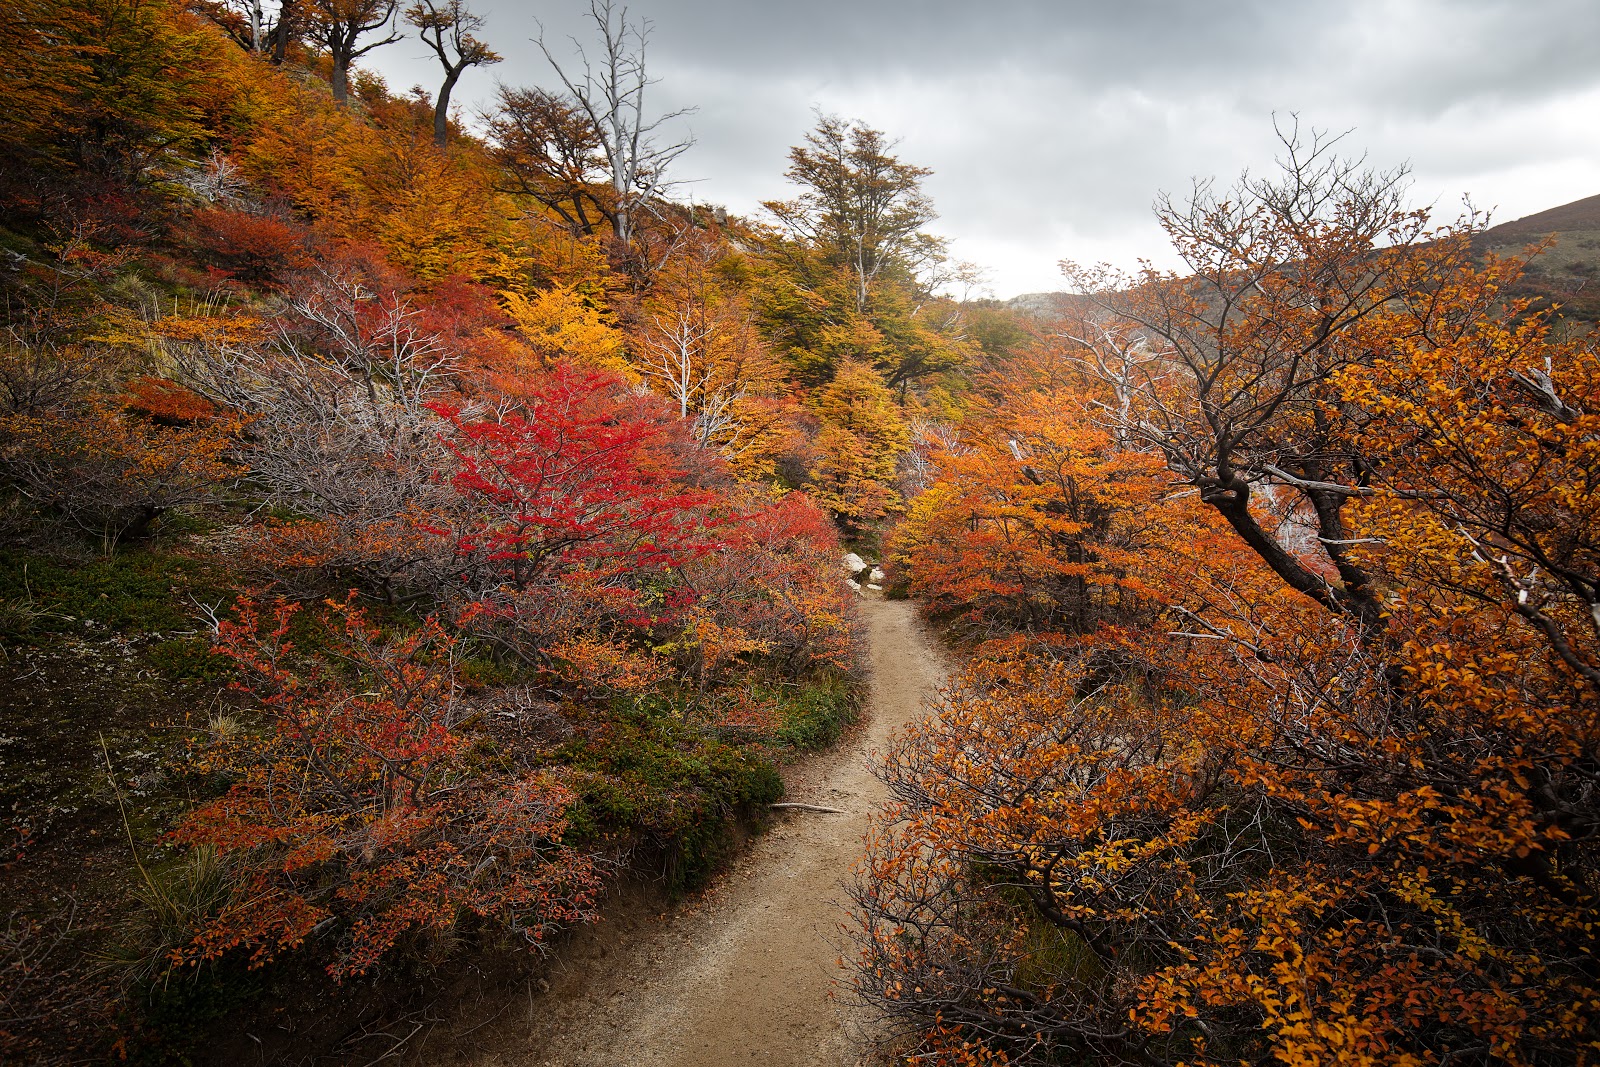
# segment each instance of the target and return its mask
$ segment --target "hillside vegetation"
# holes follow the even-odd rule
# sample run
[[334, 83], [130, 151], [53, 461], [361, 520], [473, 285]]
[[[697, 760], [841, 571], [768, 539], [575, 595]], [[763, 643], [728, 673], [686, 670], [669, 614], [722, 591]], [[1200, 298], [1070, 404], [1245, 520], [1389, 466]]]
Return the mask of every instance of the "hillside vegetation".
[[858, 993], [913, 1032], [906, 1057], [945, 1063], [1583, 1064], [1600, 1052], [1596, 983], [1600, 737], [1600, 365], [1594, 342], [1525, 297], [1529, 267], [1475, 249], [1475, 219], [1441, 225], [1406, 205], [1405, 172], [1374, 172], [1340, 158], [1332, 141], [1289, 131], [1279, 173], [1160, 202], [1158, 215], [1186, 270], [1132, 275], [1068, 265], [1078, 289], [1042, 343], [976, 379], [969, 417], [942, 429], [925, 462], [924, 486], [888, 544], [899, 583], [969, 634], [973, 660], [929, 724], [906, 735], [882, 769], [897, 802], [883, 816], [854, 890]]
[[1526, 270], [1513, 289], [1516, 296], [1534, 298], [1536, 305], [1557, 304], [1561, 317], [1589, 327], [1600, 321], [1600, 194], [1488, 228], [1474, 239], [1475, 247], [1489, 254], [1515, 257], [1534, 250]]
[[[822, 113], [789, 153], [788, 197], [745, 219], [674, 199], [677, 118], [644, 109], [646, 30], [608, 0], [590, 3], [587, 79], [557, 53], [540, 84], [504, 86], [472, 131], [449, 106], [463, 70], [497, 63], [495, 28], [461, 0], [302, 0], [270, 7], [230, 0], [0, 0], [0, 802], [5, 814], [0, 1055], [6, 1062], [377, 1062], [400, 1055], [436, 1005], [476, 988], [525, 989], [622, 881], [658, 904], [702, 887], [782, 792], [785, 761], [836, 739], [857, 714], [863, 665], [852, 577], [885, 577], [942, 623], [965, 666], [929, 718], [900, 735], [878, 768], [890, 792], [849, 889], [854, 994], [886, 1024], [882, 1057], [904, 1064], [1591, 1064], [1600, 1047], [1600, 354], [1585, 325], [1592, 200], [1493, 229], [1411, 208], [1405, 175], [1346, 161], [1322, 134], [1284, 131], [1280, 172], [1157, 204], [1181, 272], [1066, 266], [1072, 294], [1026, 310], [948, 296], [976, 274], [949, 259], [923, 179], [882, 130]], [[361, 59], [404, 35], [439, 58], [439, 92], [392, 93]]]
[[[1600, 271], [1600, 195], [1596, 195], [1474, 232], [1471, 244], [1480, 255], [1526, 260], [1524, 269], [1506, 290], [1513, 298], [1529, 298], [1538, 309], [1554, 308], [1558, 318], [1581, 332], [1600, 321], [1600, 284], [1595, 280]], [[1008, 308], [1024, 314], [1048, 318], [1066, 313], [1081, 302], [1081, 295], [1067, 292], [1027, 293], [1005, 302]]]
[[[582, 89], [505, 88], [480, 137], [456, 126], [444, 95], [396, 96], [354, 60], [398, 25], [438, 50], [443, 84], [494, 57], [482, 20], [460, 4], [285, 4], [277, 24], [251, 24], [249, 6], [165, 0], [4, 0], [0, 375], [1, 593], [7, 928], [0, 945], [0, 1056], [7, 1060], [176, 1062], [244, 1054], [219, 1035], [274, 1034], [268, 1053], [371, 1059], [385, 1024], [469, 969], [535, 970], [562, 930], [595, 918], [608, 883], [641, 878], [668, 896], [698, 888], [781, 789], [780, 763], [835, 738], [856, 714], [859, 642], [840, 533], [870, 554], [877, 523], [900, 506], [898, 455], [933, 379], [977, 353], [955, 304], [934, 294], [944, 260], [916, 168], [899, 163], [878, 131], [826, 116], [792, 156], [795, 196], [753, 223], [670, 201], [666, 168], [685, 146], [612, 124], [644, 83], [644, 32], [619, 9], [594, 5], [593, 30], [613, 43], [614, 80]], [[869, 189], [878, 214], [849, 211]]]

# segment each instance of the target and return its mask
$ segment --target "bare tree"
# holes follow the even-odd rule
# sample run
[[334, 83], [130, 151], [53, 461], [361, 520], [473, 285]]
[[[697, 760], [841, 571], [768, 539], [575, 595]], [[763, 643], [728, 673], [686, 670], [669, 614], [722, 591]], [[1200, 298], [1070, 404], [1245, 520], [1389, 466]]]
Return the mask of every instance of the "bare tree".
[[595, 63], [575, 39], [582, 76], [571, 73], [558, 62], [541, 35], [536, 42], [592, 125], [606, 159], [612, 194], [606, 213], [617, 242], [626, 249], [633, 245], [638, 214], [669, 186], [665, 176], [668, 166], [693, 144], [691, 136], [660, 145], [653, 137], [667, 122], [696, 111], [690, 107], [647, 119], [646, 90], [656, 82], [646, 74], [645, 53], [652, 24], [629, 22], [627, 8], [618, 8], [612, 0], [590, 0], [590, 18], [600, 38], [603, 54]]
[[407, 21], [418, 29], [423, 42], [435, 53], [446, 73], [434, 107], [434, 142], [441, 147], [447, 145], [449, 110], [452, 93], [461, 75], [470, 67], [501, 62], [502, 58], [476, 35], [484, 26], [483, 18], [470, 11], [463, 0], [420, 0], [405, 11]]
[[251, 53], [261, 53], [264, 39], [264, 18], [261, 0], [247, 0], [246, 4], [249, 29], [249, 45]]
[[710, 240], [681, 240], [672, 262], [662, 269], [640, 310], [644, 322], [637, 362], [645, 377], [677, 406], [680, 419], [691, 420], [695, 437], [704, 445], [718, 445], [737, 427], [741, 402], [764, 390], [758, 367], [768, 359], [754, 327], [751, 311], [740, 294], [728, 290], [720, 281], [715, 270], [724, 250]]
[[190, 9], [215, 25], [243, 49], [257, 55], [269, 53], [272, 63], [281, 63], [286, 56], [288, 45], [301, 34], [304, 28], [303, 0], [279, 0], [273, 5], [260, 0], [190, 0]]
[[342, 265], [321, 268], [296, 282], [273, 337], [265, 343], [222, 340], [173, 349], [169, 354], [187, 385], [212, 401], [251, 418], [249, 437], [240, 457], [277, 501], [316, 516], [395, 515], [428, 490], [445, 459], [427, 403], [448, 395], [455, 363], [440, 338], [420, 328], [417, 311], [398, 293], [383, 291], [359, 271]]
[[687, 419], [693, 410], [698, 409], [701, 398], [716, 376], [716, 368], [709, 351], [715, 342], [718, 325], [704, 306], [685, 302], [652, 317], [645, 344], [645, 371], [679, 407], [679, 418]]
[[[334, 100], [341, 105], [347, 103], [349, 70], [356, 59], [379, 47], [399, 41], [401, 37], [394, 25], [398, 9], [398, 0], [312, 0], [310, 12], [311, 32], [318, 42], [327, 49], [332, 61], [331, 87]], [[389, 27], [388, 35], [359, 46], [362, 36]]]
[[296, 279], [268, 338], [216, 336], [166, 346], [176, 374], [194, 391], [246, 420], [247, 428], [229, 457], [248, 470], [251, 483], [272, 503], [293, 511], [302, 522], [237, 531], [237, 550], [271, 568], [282, 581], [298, 582], [315, 573], [341, 573], [391, 602], [439, 582], [451, 555], [450, 541], [429, 532], [430, 522], [442, 523], [454, 497], [447, 480], [454, 459], [438, 434], [444, 425], [427, 405], [453, 397], [455, 361], [442, 338], [423, 329], [417, 309], [355, 264], [331, 264]]
[[1135, 402], [1145, 397], [1163, 382], [1164, 364], [1160, 353], [1152, 349], [1149, 340], [1140, 328], [1097, 309], [1062, 324], [1055, 335], [1073, 346], [1072, 361], [1091, 377], [1105, 384], [1110, 390], [1110, 400], [1092, 402], [1105, 413], [1105, 420], [1120, 449], [1131, 449], [1140, 445], [1130, 428], [1134, 422]]

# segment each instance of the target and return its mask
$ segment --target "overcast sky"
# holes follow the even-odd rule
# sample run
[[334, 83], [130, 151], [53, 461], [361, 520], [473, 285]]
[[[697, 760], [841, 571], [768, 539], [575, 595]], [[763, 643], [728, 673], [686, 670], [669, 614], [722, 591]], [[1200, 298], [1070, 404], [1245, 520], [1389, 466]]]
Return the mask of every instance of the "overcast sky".
[[[813, 108], [863, 120], [899, 139], [900, 158], [935, 170], [925, 184], [942, 216], [932, 229], [951, 239], [955, 256], [984, 266], [996, 296], [1062, 288], [1058, 260], [1171, 263], [1163, 238], [1151, 220], [1150, 201], [1162, 190], [1182, 193], [1193, 178], [1270, 168], [1274, 155], [1273, 114], [1351, 134], [1345, 143], [1383, 167], [1410, 161], [1416, 200], [1453, 218], [1466, 194], [1501, 222], [1600, 192], [1600, 0], [1100, 0], [798, 0], [633, 0], [629, 16], [654, 23], [648, 58], [662, 111], [697, 105], [698, 113], [679, 121], [698, 143], [676, 166], [682, 196], [754, 215], [761, 200], [787, 197], [786, 152], [813, 125]], [[572, 55], [571, 35], [589, 43], [586, 0], [474, 0], [505, 63], [469, 73], [456, 95], [468, 113], [488, 103], [497, 83], [552, 86], [555, 78], [532, 40], [541, 30], [557, 56]], [[410, 38], [367, 57], [396, 90], [438, 87], [437, 65], [419, 42]]]

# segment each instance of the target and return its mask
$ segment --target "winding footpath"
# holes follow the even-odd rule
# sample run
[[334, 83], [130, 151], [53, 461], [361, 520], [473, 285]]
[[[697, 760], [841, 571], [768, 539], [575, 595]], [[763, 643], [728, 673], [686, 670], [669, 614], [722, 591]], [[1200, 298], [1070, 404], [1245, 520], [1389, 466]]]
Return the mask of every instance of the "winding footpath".
[[870, 814], [886, 799], [883, 787], [871, 774], [869, 754], [883, 750], [894, 732], [923, 714], [924, 701], [942, 680], [941, 660], [910, 602], [863, 601], [871, 651], [871, 701], [865, 725], [835, 749], [808, 760], [788, 775], [789, 800], [845, 810], [845, 815], [790, 811], [744, 850], [739, 860], [696, 905], [662, 916], [635, 914], [601, 926], [594, 940], [555, 969], [549, 990], [528, 1000], [528, 1026], [505, 1027], [476, 1060], [480, 1067], [720, 1067], [755, 1063], [799, 1067], [850, 1067], [862, 1062], [862, 1024], [832, 989], [840, 975], [842, 886], [859, 854]]

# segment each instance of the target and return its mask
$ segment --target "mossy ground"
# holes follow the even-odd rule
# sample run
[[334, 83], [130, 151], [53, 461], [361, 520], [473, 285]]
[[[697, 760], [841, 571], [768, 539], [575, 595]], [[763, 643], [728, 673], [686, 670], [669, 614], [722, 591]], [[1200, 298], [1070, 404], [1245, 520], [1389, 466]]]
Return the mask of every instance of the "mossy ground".
[[[0, 866], [0, 889], [13, 928], [29, 924], [52, 931], [51, 950], [36, 968], [64, 1009], [54, 1012], [65, 1027], [47, 1038], [62, 1058], [102, 1055], [127, 1009], [116, 997], [116, 969], [103, 966], [100, 957], [120, 937], [140, 883], [133, 851], [152, 869], [174, 858], [160, 838], [194, 801], [190, 786], [172, 771], [184, 743], [186, 718], [216, 702], [220, 687], [178, 667], [171, 653], [196, 641], [195, 604], [220, 591], [210, 567], [197, 559], [165, 551], [78, 560], [0, 551], [0, 816], [5, 819], [5, 860]], [[4, 1050], [22, 1061], [42, 1053], [19, 1028], [15, 1047]], [[14, 964], [21, 945], [0, 948], [0, 967]]]

